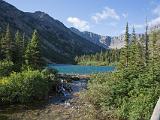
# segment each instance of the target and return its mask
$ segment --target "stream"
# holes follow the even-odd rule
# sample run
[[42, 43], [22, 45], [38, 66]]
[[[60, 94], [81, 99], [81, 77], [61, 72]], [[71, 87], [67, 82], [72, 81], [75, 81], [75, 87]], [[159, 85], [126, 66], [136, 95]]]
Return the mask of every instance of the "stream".
[[83, 79], [79, 80], [73, 80], [71, 84], [70, 82], [71, 86], [71, 87], [73, 91], [70, 93], [68, 93], [66, 97], [62, 96], [63, 95], [58, 95], [58, 94], [50, 99], [49, 102], [51, 104], [65, 104], [69, 102], [69, 101], [75, 97], [76, 93], [80, 92], [81, 91], [86, 89], [87, 87], [87, 80], [86, 79]]
[[84, 103], [80, 102], [79, 97], [79, 93], [82, 91], [86, 90], [87, 86], [87, 79], [82, 79], [78, 80], [74, 80], [70, 83], [73, 91], [65, 97], [58, 94], [50, 98], [47, 104], [43, 104], [39, 105], [44, 107], [39, 107], [39, 106], [31, 108], [29, 108], [25, 106], [15, 106], [17, 105], [12, 106], [12, 110], [10, 107], [5, 109], [0, 109], [0, 120], [39, 120], [74, 120], [79, 118], [77, 117], [81, 118], [80, 113], [79, 113], [82, 106], [86, 106]]

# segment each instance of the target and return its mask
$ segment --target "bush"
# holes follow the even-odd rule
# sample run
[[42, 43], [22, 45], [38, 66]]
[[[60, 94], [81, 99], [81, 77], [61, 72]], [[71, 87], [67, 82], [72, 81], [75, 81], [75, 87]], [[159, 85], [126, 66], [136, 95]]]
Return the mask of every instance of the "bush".
[[97, 61], [85, 61], [83, 62], [84, 61], [77, 63], [80, 65], [93, 66], [108, 66], [108, 63], [107, 62]]
[[58, 82], [57, 75], [58, 71], [56, 69], [50, 68], [44, 68], [46, 69], [42, 70], [42, 73], [44, 77], [49, 83], [49, 89], [51, 90], [55, 89]]
[[12, 71], [14, 67], [14, 66], [13, 62], [5, 60], [4, 61], [0, 61], [0, 77], [4, 76], [8, 76]]
[[47, 76], [52, 75], [57, 75], [58, 74], [58, 70], [57, 70], [53, 68], [46, 68], [42, 70], [42, 73]]
[[21, 73], [13, 73], [8, 77], [6, 77], [0, 80], [1, 81], [0, 84], [0, 102], [1, 104], [10, 103], [22, 103], [31, 102], [37, 100], [41, 100], [45, 98], [48, 94], [49, 88], [49, 83], [46, 79], [45, 81], [45, 76], [40, 72], [39, 71], [35, 71], [27, 70], [28, 71], [24, 71]]
[[160, 72], [159, 70], [154, 72], [155, 73], [154, 75], [152, 70], [143, 70], [143, 72], [139, 70], [135, 69], [128, 68], [114, 73], [107, 73], [99, 74], [92, 76], [92, 80], [89, 83], [88, 90], [85, 95], [85, 98], [93, 104], [97, 109], [101, 110], [108, 115], [116, 117], [120, 119], [133, 120], [149, 120], [153, 111], [155, 105], [159, 97], [160, 89]]

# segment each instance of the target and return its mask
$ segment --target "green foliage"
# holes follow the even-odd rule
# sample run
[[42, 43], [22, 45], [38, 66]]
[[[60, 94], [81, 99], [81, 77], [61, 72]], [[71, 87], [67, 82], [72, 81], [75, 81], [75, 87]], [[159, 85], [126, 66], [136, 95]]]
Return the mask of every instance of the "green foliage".
[[159, 72], [159, 76], [153, 76], [152, 72], [147, 71], [143, 73], [135, 69], [126, 69], [123, 71], [119, 71], [114, 73], [110, 73], [94, 75], [92, 78], [93, 79], [89, 84], [88, 90], [86, 94], [86, 98], [99, 109], [100, 109], [107, 112], [112, 110], [112, 115], [117, 116], [122, 119], [133, 120], [139, 120], [143, 119], [144, 120], [148, 120], [151, 116], [154, 107], [158, 98], [159, 98], [160, 87], [160, 81], [156, 81], [159, 79], [160, 74]]
[[75, 59], [76, 63], [80, 64], [81, 65], [89, 65], [100, 66], [104, 66], [116, 64], [119, 60], [120, 54], [120, 50], [116, 49], [110, 49], [112, 50], [107, 50], [107, 51], [94, 54], [79, 56], [81, 57], [76, 56]]
[[13, 62], [5, 60], [4, 61], [0, 61], [0, 79], [2, 76], [6, 76], [10, 74], [13, 70], [14, 66]]
[[4, 58], [10, 61], [12, 61], [14, 47], [12, 35], [11, 34], [9, 24], [6, 29], [5, 35], [2, 39], [2, 51], [4, 55]]
[[124, 68], [128, 66], [129, 56], [129, 31], [128, 22], [127, 22], [125, 36], [125, 47], [121, 49], [120, 58], [119, 66], [117, 67], [121, 68]]
[[[155, 31], [150, 34], [150, 42], [149, 47], [147, 51], [149, 51], [149, 57], [146, 65], [146, 57], [144, 57], [146, 54], [146, 49], [143, 49], [144, 42], [140, 45], [136, 38], [134, 29], [133, 28], [132, 40], [128, 47], [121, 49], [120, 61], [118, 64], [118, 68], [116, 72], [110, 73], [97, 74], [92, 76], [92, 80], [89, 83], [88, 90], [85, 95], [86, 99], [91, 103], [98, 109], [102, 111], [102, 113], [106, 113], [109, 117], [113, 116], [120, 120], [149, 120], [153, 111], [155, 105], [159, 97], [160, 89], [160, 61], [159, 63], [160, 56], [159, 51], [160, 49], [158, 41], [160, 37], [160, 31]], [[127, 58], [127, 64], [125, 63]]]
[[59, 81], [57, 78], [57, 73], [59, 72], [55, 69], [51, 68], [46, 68], [42, 70], [42, 73], [46, 81], [47, 80], [49, 83], [49, 90], [54, 90], [52, 89], [56, 88], [56, 86]]
[[12, 74], [8, 77], [0, 79], [0, 81], [4, 81], [0, 84], [0, 102], [1, 104], [10, 103], [22, 103], [31, 102], [37, 100], [42, 100], [47, 96], [49, 89], [49, 84], [48, 80], [46, 80], [44, 75], [40, 72], [39, 71], [35, 71], [27, 70], [28, 71], [24, 71], [21, 73], [14, 73]]
[[20, 69], [22, 67], [23, 59], [24, 46], [23, 47], [23, 43], [24, 45], [23, 40], [22, 36], [19, 31], [17, 31], [15, 37], [15, 47], [13, 61], [17, 66], [19, 66]]
[[[56, 75], [58, 71], [50, 69], [46, 69], [41, 72], [36, 69], [42, 68], [42, 63], [39, 40], [40, 41], [37, 31], [35, 30], [32, 36], [32, 38], [31, 42], [27, 45], [27, 50], [26, 47], [26, 43], [24, 34], [23, 37], [19, 31], [17, 31], [15, 35], [15, 39], [13, 39], [8, 25], [5, 33], [1, 35], [2, 37], [0, 40], [0, 104], [13, 103], [24, 103], [31, 102], [37, 100], [44, 100], [44, 98], [48, 97], [48, 93], [55, 85], [57, 81], [57, 77]], [[26, 64], [24, 64], [24, 51], [26, 52], [25, 56]]]
[[35, 30], [33, 33], [32, 38], [26, 49], [25, 54], [25, 62], [27, 66], [29, 66], [34, 69], [39, 69], [42, 65], [42, 60], [40, 50], [40, 39], [38, 35], [38, 32]]
[[[0, 40], [0, 60], [5, 60], [12, 61], [16, 67], [15, 66], [15, 71], [17, 71], [17, 72], [21, 70], [22, 66], [26, 66], [31, 68], [33, 69], [37, 69], [41, 68], [44, 64], [42, 63], [44, 63], [41, 57], [41, 51], [40, 42], [39, 44], [40, 40], [37, 30], [36, 32], [36, 29], [33, 33], [31, 41], [27, 44], [25, 36], [25, 34], [23, 34], [23, 37], [19, 31], [16, 32], [15, 37], [16, 38], [13, 38], [13, 34], [11, 32], [9, 25], [8, 25], [5, 32], [0, 35], [1, 39]], [[24, 54], [25, 51], [25, 56]], [[25, 65], [23, 64], [26, 63]], [[27, 45], [27, 49], [26, 47]]]
[[0, 35], [0, 59], [1, 61], [3, 57], [2, 54], [2, 39]]

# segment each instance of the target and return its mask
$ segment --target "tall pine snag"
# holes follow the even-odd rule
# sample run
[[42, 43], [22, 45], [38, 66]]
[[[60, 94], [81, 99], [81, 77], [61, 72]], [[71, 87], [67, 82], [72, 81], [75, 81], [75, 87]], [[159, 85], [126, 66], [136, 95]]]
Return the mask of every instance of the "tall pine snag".
[[148, 64], [149, 56], [149, 41], [148, 30], [148, 26], [147, 17], [146, 20], [146, 25], [145, 38], [145, 64], [147, 65]]
[[25, 53], [25, 61], [26, 65], [34, 69], [38, 69], [41, 68], [42, 64], [42, 61], [40, 49], [41, 49], [40, 46], [40, 40], [37, 30], [34, 30], [33, 35], [32, 33], [32, 38], [30, 42], [31, 43], [28, 43]]
[[126, 59], [125, 57], [126, 61], [126, 64], [125, 64], [127, 68], [128, 64], [129, 52], [128, 48], [129, 50], [129, 31], [128, 22], [127, 22], [125, 36], [125, 42], [126, 54], [125, 52], [126, 56], [125, 55]]

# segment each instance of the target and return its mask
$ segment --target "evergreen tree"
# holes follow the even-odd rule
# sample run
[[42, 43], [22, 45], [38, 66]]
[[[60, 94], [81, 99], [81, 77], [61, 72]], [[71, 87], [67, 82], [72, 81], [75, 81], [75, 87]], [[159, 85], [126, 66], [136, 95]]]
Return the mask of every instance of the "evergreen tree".
[[21, 67], [23, 62], [22, 60], [24, 59], [22, 59], [23, 55], [23, 48], [24, 50], [23, 45], [23, 39], [19, 31], [17, 31], [15, 37], [15, 47], [14, 60], [13, 62], [20, 65]]
[[129, 31], [128, 22], [127, 22], [125, 36], [125, 46], [126, 47], [122, 48], [121, 49], [120, 61], [118, 67], [120, 69], [122, 69], [128, 66], [129, 52]]
[[2, 60], [2, 38], [0, 38], [0, 60]]
[[125, 42], [126, 46], [125, 44], [126, 51], [125, 55], [126, 53], [126, 66], [128, 66], [128, 56], [129, 58], [128, 54], [129, 50], [128, 52], [129, 46], [129, 31], [128, 22], [127, 22], [125, 36]]
[[151, 41], [151, 45], [152, 44], [150, 48], [150, 58], [152, 58], [148, 60], [151, 61], [148, 63], [150, 63], [149, 67], [154, 71], [152, 72], [159, 70], [160, 70], [159, 67], [160, 69], [160, 60], [159, 62], [160, 56], [160, 52], [159, 54], [160, 49], [160, 45], [158, 43], [158, 39], [159, 41], [160, 37], [159, 33], [160, 31], [153, 31], [150, 36], [152, 37], [150, 37]]
[[132, 43], [136, 43], [136, 35], [134, 26], [133, 26], [132, 39]]
[[11, 34], [9, 25], [7, 25], [6, 34], [5, 32], [5, 37], [1, 39], [3, 39], [2, 42], [2, 51], [4, 54], [4, 58], [8, 60], [8, 61], [12, 61], [13, 53], [14, 46], [13, 41]]
[[37, 30], [34, 30], [33, 35], [32, 33], [32, 38], [30, 42], [27, 46], [25, 53], [25, 61], [26, 65], [27, 65], [34, 69], [37, 69], [41, 67], [43, 62], [42, 61], [40, 49], [41, 49], [40, 46], [40, 40]]
[[149, 40], [148, 31], [148, 27], [147, 18], [146, 21], [146, 26], [145, 39], [145, 60], [146, 66], [148, 64], [149, 56]]
[[143, 65], [144, 61], [142, 60], [140, 48], [138, 42], [136, 38], [136, 35], [134, 27], [133, 28], [132, 37], [132, 41], [129, 47], [129, 66], [131, 67], [135, 67], [135, 69], [142, 69], [140, 68], [144, 66]]
[[4, 40], [5, 42], [4, 35], [5, 34], [2, 34], [1, 39], [1, 60], [5, 59], [5, 54], [3, 53], [5, 53]]

